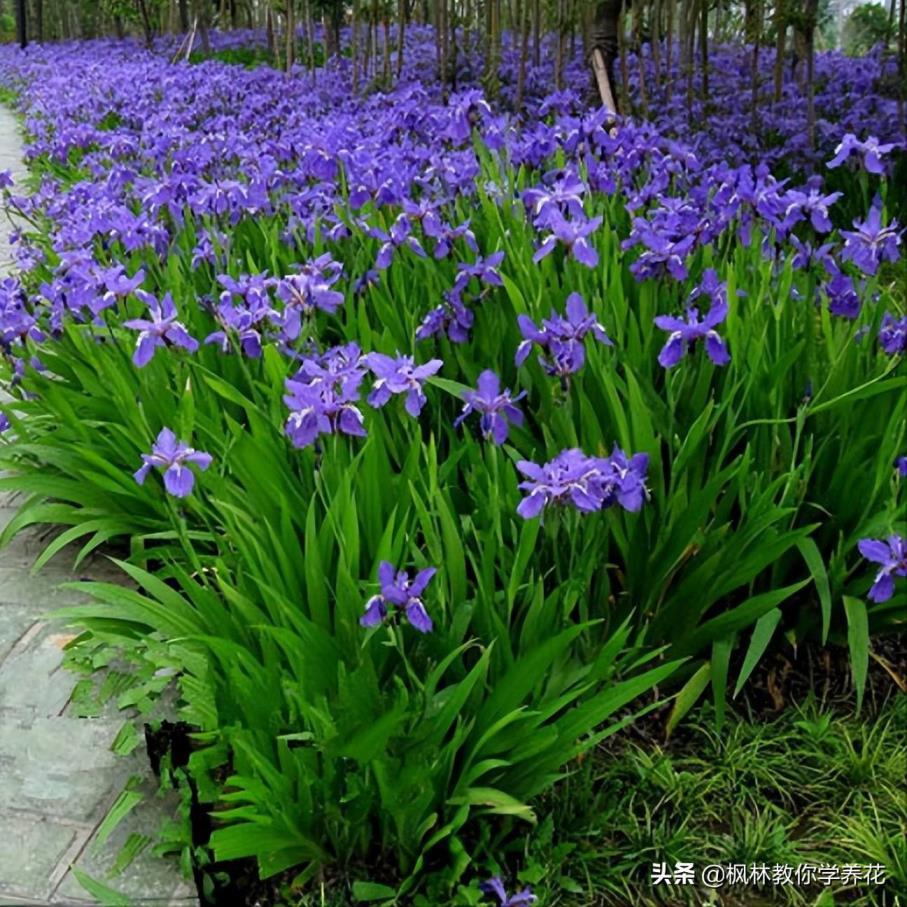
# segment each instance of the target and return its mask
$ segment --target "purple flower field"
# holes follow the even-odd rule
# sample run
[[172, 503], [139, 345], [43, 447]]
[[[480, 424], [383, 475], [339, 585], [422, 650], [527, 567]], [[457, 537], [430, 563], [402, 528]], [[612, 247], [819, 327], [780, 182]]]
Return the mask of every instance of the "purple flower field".
[[907, 140], [890, 84], [897, 59], [879, 49], [861, 58], [825, 51], [814, 59], [815, 148], [810, 145], [802, 72], [784, 66], [774, 97], [775, 52], [716, 42], [708, 53], [710, 86], [649, 43], [625, 50], [620, 88], [632, 107], [625, 117], [588, 104], [589, 69], [579, 49], [558, 68], [555, 35], [544, 36], [541, 65], [520, 67], [520, 34], [505, 32], [493, 86], [481, 44], [454, 56], [454, 89], [437, 85], [435, 31], [413, 23], [388, 58], [393, 86], [342, 54], [311, 70], [230, 65], [229, 54], [268, 46], [264, 31], [211, 31], [208, 59], [173, 62], [183, 36], [162, 36], [149, 51], [130, 38], [0, 47], [0, 93], [23, 120], [29, 180], [1, 189], [14, 218], [15, 271], [0, 283], [4, 405], [0, 469], [24, 502], [1, 541], [32, 524], [58, 527], [47, 553], [75, 543], [78, 562], [99, 549], [113, 556], [135, 588], [94, 584], [89, 603], [61, 614], [80, 631], [72, 663], [113, 667], [138, 727], [178, 721], [191, 732], [191, 756], [170, 755], [163, 781], [211, 826], [203, 841], [185, 820], [176, 838], [213, 891], [239, 865], [292, 900], [260, 903], [553, 904], [629, 903], [592, 885], [571, 901], [554, 876], [529, 877], [523, 852], [549, 824], [604, 740], [655, 710], [671, 732], [699, 700], [709, 701], [718, 731], [763, 660], [786, 646], [846, 646], [856, 706], [861, 707], [874, 641], [902, 635], [907, 613], [907, 269]]

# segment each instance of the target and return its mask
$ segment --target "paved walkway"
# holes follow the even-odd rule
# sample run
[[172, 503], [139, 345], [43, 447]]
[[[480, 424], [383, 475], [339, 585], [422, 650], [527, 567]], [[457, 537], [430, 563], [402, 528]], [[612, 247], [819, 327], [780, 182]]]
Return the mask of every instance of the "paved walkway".
[[[154, 835], [164, 817], [173, 814], [174, 803], [158, 800], [142, 745], [128, 759], [114, 755], [109, 748], [127, 716], [112, 709], [101, 718], [76, 718], [70, 701], [76, 677], [61, 667], [62, 648], [71, 637], [65, 627], [44, 619], [49, 611], [79, 602], [79, 593], [57, 588], [61, 582], [87, 578], [118, 581], [109, 561], [101, 557], [82, 565], [77, 578], [70, 572], [75, 549], [60, 554], [36, 576], [29, 568], [47, 541], [35, 531], [20, 534], [12, 544], [0, 550], [0, 894], [0, 904], [72, 905], [97, 903], [73, 877], [73, 864], [101, 883], [125, 894], [128, 904], [197, 904], [194, 885], [182, 881], [176, 861], [158, 858], [148, 845], [122, 874], [108, 879], [106, 875], [129, 836]], [[142, 782], [146, 796], [101, 847], [96, 840], [97, 828], [131, 776]], [[15, 118], [0, 107], [0, 168], [21, 175], [19, 135]], [[8, 495], [0, 495], [0, 528], [15, 515], [15, 501]], [[10, 269], [10, 251], [0, 240], [0, 275]], [[4, 240], [8, 229], [5, 214], [0, 221], [0, 235]]]

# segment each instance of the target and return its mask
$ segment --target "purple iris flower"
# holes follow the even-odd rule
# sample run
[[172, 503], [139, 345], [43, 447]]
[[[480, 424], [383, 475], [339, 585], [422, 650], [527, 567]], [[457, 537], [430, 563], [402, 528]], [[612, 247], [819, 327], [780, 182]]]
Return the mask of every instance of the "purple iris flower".
[[159, 302], [152, 294], [137, 289], [134, 294], [147, 305], [151, 315], [150, 319], [132, 319], [124, 322], [124, 327], [140, 331], [136, 344], [133, 360], [136, 366], [143, 367], [151, 361], [158, 347], [163, 347], [169, 344], [194, 353], [198, 348], [198, 341], [191, 337], [182, 323], [177, 320], [177, 314], [175, 305], [170, 294], [166, 293]]
[[832, 243], [825, 243], [815, 248], [808, 242], [803, 242], [794, 235], [790, 235], [790, 242], [795, 251], [792, 261], [793, 268], [805, 270], [815, 263], [821, 265], [830, 271], [835, 267], [831, 252], [834, 247]]
[[500, 907], [523, 907], [536, 902], [537, 898], [531, 891], [531, 887], [526, 887], [510, 896], [508, 896], [502, 880], [498, 875], [486, 881], [481, 883], [480, 888], [483, 893], [496, 896], [500, 903]]
[[536, 226], [542, 228], [547, 227], [552, 218], [556, 219], [557, 215], [565, 213], [576, 219], [583, 219], [585, 215], [583, 207], [583, 198], [587, 187], [575, 172], [566, 172], [556, 179], [548, 186], [526, 190], [523, 195], [524, 204], [531, 213]]
[[285, 385], [288, 391], [283, 400], [291, 411], [285, 426], [286, 432], [295, 447], [303, 448], [315, 442], [319, 435], [338, 432], [353, 436], [366, 436], [362, 414], [358, 407], [359, 397], [358, 390], [328, 385], [304, 384], [288, 378]]
[[610, 468], [603, 490], [603, 506], [607, 507], [617, 503], [628, 512], [638, 512], [648, 498], [648, 490], [645, 484], [649, 460], [648, 454], [640, 453], [628, 457], [616, 444], [609, 459]]
[[891, 598], [894, 593], [894, 576], [907, 577], [907, 540], [893, 533], [887, 540], [871, 539], [863, 539], [859, 541], [858, 548], [862, 556], [870, 562], [880, 565], [868, 595], [869, 600], [878, 603], [884, 602]]
[[688, 308], [685, 320], [670, 316], [658, 316], [653, 320], [660, 329], [670, 332], [667, 341], [659, 354], [658, 361], [665, 368], [675, 367], [697, 341], [704, 339], [707, 353], [712, 362], [719, 366], [725, 365], [731, 360], [725, 343], [715, 329], [717, 325], [724, 321], [728, 313], [728, 306], [725, 300], [714, 301], [706, 317], [700, 320], [698, 309], [694, 306]]
[[276, 293], [285, 304], [283, 332], [289, 340], [294, 340], [299, 336], [302, 318], [319, 309], [332, 315], [344, 301], [344, 294], [331, 288], [339, 278], [343, 266], [332, 259], [328, 252], [302, 266], [300, 273], [286, 276], [276, 282]]
[[841, 231], [841, 236], [846, 240], [841, 255], [842, 259], [854, 262], [865, 274], [874, 275], [882, 261], [896, 262], [899, 257], [898, 247], [901, 240], [896, 220], [887, 226], [881, 226], [881, 204], [874, 203], [864, 223], [854, 219], [855, 231]]
[[89, 306], [96, 315], [100, 310], [115, 304], [118, 300], [126, 297], [136, 291], [145, 279], [145, 271], [140, 268], [132, 278], [128, 277], [123, 266], [119, 265], [108, 268], [98, 269], [95, 276], [104, 283], [105, 291], [102, 296], [100, 305], [89, 303]]
[[381, 587], [380, 593], [370, 598], [366, 603], [364, 615], [360, 619], [360, 624], [365, 627], [375, 627], [384, 621], [389, 615], [388, 604], [403, 610], [408, 621], [420, 633], [429, 633], [434, 626], [422, 600], [422, 594], [437, 570], [433, 567], [421, 570], [411, 580], [408, 572], [403, 570], [397, 571], [391, 563], [382, 560], [378, 569], [378, 577]]
[[629, 457], [616, 445], [610, 458], [589, 457], [577, 448], [562, 451], [554, 460], [542, 465], [520, 460], [516, 467], [528, 478], [518, 486], [528, 493], [517, 508], [517, 513], [525, 519], [537, 517], [546, 506], [570, 504], [581, 512], [594, 512], [617, 504], [631, 512], [639, 511], [648, 495], [645, 482], [649, 459], [647, 454], [641, 453]]
[[478, 245], [474, 234], [470, 227], [469, 221], [453, 226], [439, 220], [435, 217], [423, 219], [423, 230], [426, 235], [434, 239], [436, 243], [433, 255], [436, 260], [440, 260], [448, 256], [453, 249], [455, 241], [462, 239], [468, 248], [474, 252], [478, 252]]
[[481, 431], [486, 438], [490, 438], [498, 445], [503, 444], [508, 436], [509, 425], [522, 426], [524, 419], [523, 414], [515, 404], [526, 395], [525, 391], [512, 398], [509, 388], [502, 393], [500, 387], [500, 380], [497, 374], [491, 370], [485, 370], [479, 376], [476, 390], [467, 390], [462, 393], [465, 404], [462, 413], [454, 422], [455, 429], [473, 412], [481, 413]]
[[360, 394], [359, 389], [367, 369], [358, 345], [351, 343], [343, 346], [335, 347], [320, 356], [304, 358], [297, 374], [285, 383], [288, 392], [283, 399], [291, 412], [284, 428], [294, 446], [301, 448], [311, 445], [320, 435], [338, 432], [353, 436], [365, 436], [364, 419], [358, 407]]
[[862, 156], [862, 163], [867, 172], [877, 175], [883, 175], [885, 170], [882, 158], [898, 146], [894, 143], [886, 144], [880, 144], [878, 138], [870, 135], [865, 141], [859, 141], [853, 133], [844, 134], [842, 141], [835, 150], [835, 155], [827, 164], [828, 169], [834, 169], [840, 166], [855, 153]]
[[375, 268], [379, 270], [386, 270], [392, 263], [396, 250], [404, 246], [409, 248], [420, 257], [426, 257], [426, 252], [417, 238], [412, 235], [412, 225], [408, 217], [404, 214], [400, 214], [388, 232], [375, 227], [367, 228], [369, 235], [380, 240], [382, 244], [375, 261]]
[[379, 284], [380, 280], [380, 275], [378, 271], [374, 269], [368, 269], [363, 275], [356, 279], [354, 286], [354, 292], [357, 296], [362, 294], [371, 287]]
[[472, 128], [480, 123], [484, 117], [491, 114], [491, 109], [479, 90], [469, 90], [450, 96], [447, 112], [449, 119], [445, 132], [448, 138], [461, 143], [466, 141], [471, 137]]
[[812, 187], [806, 192], [791, 190], [787, 196], [789, 204], [783, 223], [784, 227], [788, 229], [804, 218], [808, 217], [814, 230], [818, 233], [826, 233], [832, 230], [832, 224], [829, 217], [828, 207], [842, 197], [843, 193], [838, 191], [826, 195], [822, 193], [820, 189]]
[[205, 344], [217, 344], [224, 353], [229, 352], [231, 337], [236, 337], [244, 355], [249, 358], [260, 358], [262, 354], [261, 334], [255, 325], [265, 317], [263, 312], [253, 312], [252, 310], [236, 306], [228, 299], [218, 305], [215, 316], [222, 328], [210, 334], [203, 340]]
[[659, 277], [666, 272], [676, 280], [685, 280], [689, 272], [685, 261], [696, 244], [696, 237], [691, 233], [676, 239], [655, 230], [643, 221], [643, 226], [639, 226], [637, 218], [637, 224], [634, 228], [634, 233], [638, 234], [638, 241], [634, 243], [634, 235], [622, 242], [622, 248], [629, 248], [634, 244], [641, 243], [645, 248], [641, 255], [631, 264], [630, 269], [636, 279], [641, 280], [654, 277]]
[[597, 230], [604, 219], [600, 216], [587, 220], [566, 220], [559, 212], [553, 211], [547, 221], [546, 227], [551, 231], [532, 258], [537, 263], [554, 251], [559, 242], [566, 248], [568, 254], [587, 267], [595, 269], [599, 260], [597, 250], [588, 241], [588, 237]]
[[907, 477], [907, 456], [902, 456], [897, 459], [895, 463], [895, 467], [900, 475], [903, 477]]
[[471, 279], [476, 279], [480, 284], [499, 287], [504, 285], [498, 269], [505, 258], [505, 251], [498, 251], [484, 258], [479, 255], [474, 263], [461, 263], [458, 267], [458, 271], [453, 290], [457, 295], [461, 294]]
[[897, 319], [889, 313], [885, 313], [879, 332], [878, 338], [881, 345], [887, 354], [892, 356], [907, 353], [907, 316]]
[[164, 485], [167, 492], [174, 497], [182, 498], [191, 494], [194, 484], [194, 475], [187, 464], [193, 464], [203, 471], [209, 467], [212, 461], [211, 454], [195, 450], [182, 442], [178, 442], [174, 433], [168, 428], [163, 428], [157, 437], [150, 454], [142, 454], [143, 465], [134, 474], [134, 479], [139, 485], [143, 484], [148, 474], [153, 467], [164, 470]]
[[604, 328], [589, 311], [581, 295], [575, 292], [569, 295], [566, 302], [566, 318], [552, 311], [550, 318], [543, 320], [541, 329], [527, 316], [519, 315], [517, 321], [524, 340], [519, 344], [515, 357], [517, 367], [526, 360], [534, 343], [548, 352], [550, 358], [539, 357], [539, 361], [549, 374], [563, 376], [577, 372], [583, 367], [585, 360], [584, 339], [588, 333], [604, 345], [613, 346]]
[[833, 265], [830, 270], [831, 278], [824, 284], [823, 289], [828, 301], [828, 308], [832, 314], [850, 319], [856, 319], [860, 313], [862, 305], [862, 301], [855, 288], [853, 279]]
[[443, 360], [433, 359], [422, 365], [416, 366], [412, 356], [399, 355], [395, 358], [379, 353], [371, 353], [363, 358], [376, 379], [368, 398], [369, 405], [378, 408], [383, 407], [394, 394], [406, 394], [405, 407], [409, 414], [417, 418], [426, 402], [423, 385], [427, 379], [438, 372], [443, 365]]
[[474, 312], [463, 303], [455, 293], [445, 293], [445, 302], [431, 310], [425, 317], [416, 332], [416, 340], [422, 340], [437, 334], [446, 332], [451, 342], [462, 343], [469, 341], [469, 333], [474, 322]]

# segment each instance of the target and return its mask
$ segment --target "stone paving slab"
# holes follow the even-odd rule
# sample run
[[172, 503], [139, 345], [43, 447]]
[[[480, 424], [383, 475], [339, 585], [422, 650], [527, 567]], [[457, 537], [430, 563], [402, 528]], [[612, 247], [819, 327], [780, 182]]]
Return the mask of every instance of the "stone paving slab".
[[57, 876], [57, 869], [63, 863], [76, 858], [91, 834], [91, 828], [68, 825], [42, 815], [0, 810], [0, 820], [4, 832], [0, 839], [0, 867], [16, 867], [15, 878], [5, 878], [0, 874], [0, 903], [4, 903], [6, 895], [46, 902], [50, 900], [61, 880]]
[[[47, 595], [53, 579], [71, 578], [58, 562], [75, 552], [66, 550], [47, 568], [52, 572], [30, 590], [27, 576], [17, 588], [20, 602], [0, 605], [0, 773], [0, 828], [0, 903], [62, 904], [94, 904], [69, 869], [73, 862], [96, 879], [126, 893], [130, 903], [196, 904], [194, 887], [181, 878], [175, 861], [165, 861], [146, 849], [124, 875], [107, 881], [104, 877], [130, 832], [153, 835], [164, 818], [173, 814], [173, 804], [150, 798], [99, 851], [86, 846], [130, 777], [148, 777], [149, 766], [141, 748], [129, 758], [118, 757], [109, 749], [126, 716], [109, 709], [102, 718], [74, 718], [66, 710], [76, 678], [62, 667], [63, 647], [73, 635], [64, 626], [41, 618], [50, 608], [75, 603], [80, 597], [74, 589]], [[0, 566], [0, 577], [19, 573], [19, 569]], [[99, 564], [106, 580], [112, 578], [108, 564]], [[6, 554], [0, 549], [0, 565]]]
[[[105, 886], [123, 892], [130, 904], [197, 904], [194, 885], [183, 880], [175, 860], [158, 858], [148, 846], [119, 877], [105, 878], [130, 834], [154, 835], [164, 818], [174, 815], [174, 803], [149, 795], [100, 848], [95, 845], [98, 826], [131, 777], [145, 777], [148, 791], [154, 791], [148, 763], [141, 748], [127, 758], [116, 757], [109, 748], [127, 716], [109, 708], [100, 718], [75, 718], [67, 709], [77, 677], [63, 668], [63, 648], [74, 632], [47, 618], [54, 610], [85, 600], [77, 589], [61, 589], [59, 584], [85, 578], [110, 582], [125, 581], [108, 559], [94, 554], [74, 573], [72, 569], [78, 545], [63, 550], [38, 574], [31, 573], [32, 564], [53, 536], [31, 527], [0, 550], [0, 907], [13, 904], [46, 905], [95, 904], [94, 899], [82, 888], [71, 871], [73, 863]], [[0, 170], [12, 168], [14, 177], [22, 174], [17, 122], [11, 113], [0, 106]], [[12, 255], [5, 238], [10, 229], [6, 213], [0, 210], [0, 276], [11, 269]], [[6, 526], [16, 513], [16, 494], [0, 490], [0, 529]]]
[[[134, 808], [118, 826], [103, 847], [97, 847], [95, 834], [88, 840], [78, 860], [78, 865], [93, 878], [111, 885], [128, 897], [132, 903], [188, 904], [197, 901], [194, 886], [187, 883], [174, 891], [171, 879], [159, 873], [160, 858], [155, 857], [150, 841], [128, 867], [108, 882], [107, 875], [113, 866], [117, 854], [131, 836], [143, 836], [146, 840], [162, 808], [176, 809], [176, 797], [167, 797], [163, 803], [156, 799], [152, 784], [146, 784], [138, 789], [147, 799]], [[73, 904], [92, 904], [91, 899], [70, 873], [56, 890], [56, 897]]]

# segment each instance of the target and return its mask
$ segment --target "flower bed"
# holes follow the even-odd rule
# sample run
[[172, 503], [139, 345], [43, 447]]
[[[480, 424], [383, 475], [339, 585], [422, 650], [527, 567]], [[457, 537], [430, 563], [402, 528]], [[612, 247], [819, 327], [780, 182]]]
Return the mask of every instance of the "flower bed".
[[[579, 116], [564, 97], [535, 102], [540, 119], [517, 123], [466, 89], [445, 105], [415, 80], [386, 95], [350, 96], [342, 67], [308, 78], [210, 63], [175, 65], [127, 45], [100, 44], [0, 56], [0, 80], [19, 94], [36, 186], [19, 205], [31, 224], [18, 238], [21, 274], [2, 283], [4, 342], [12, 392], [2, 483], [29, 496], [5, 536], [35, 522], [65, 527], [42, 558], [75, 541], [82, 557], [102, 545], [115, 546], [138, 591], [94, 584], [95, 602], [66, 614], [84, 629], [75, 653], [91, 670], [109, 665], [115, 652], [132, 665], [121, 701], [152, 721], [164, 690], [175, 688], [179, 720], [191, 729], [192, 751], [169, 766], [188, 799], [210, 811], [211, 835], [203, 844], [218, 863], [253, 858], [263, 878], [291, 872], [300, 889], [316, 878], [361, 896], [451, 889], [536, 821], [540, 800], [599, 740], [675, 693], [674, 724], [710, 685], [720, 724], [729, 683], [740, 689], [775, 635], [848, 639], [859, 696], [865, 679], [870, 634], [902, 626], [906, 611], [903, 495], [907, 338], [896, 183], [886, 177], [904, 151], [896, 142], [840, 134], [827, 155], [829, 183], [778, 181], [764, 165], [727, 164], [702, 135], [685, 145], [645, 124], [610, 131], [604, 112]], [[728, 677], [734, 647], [746, 647], [741, 672]]]

